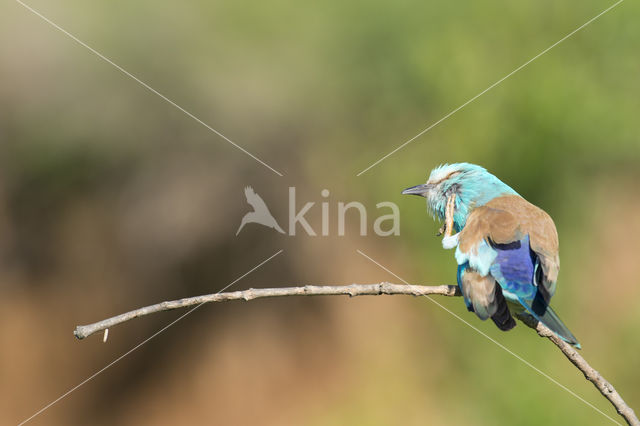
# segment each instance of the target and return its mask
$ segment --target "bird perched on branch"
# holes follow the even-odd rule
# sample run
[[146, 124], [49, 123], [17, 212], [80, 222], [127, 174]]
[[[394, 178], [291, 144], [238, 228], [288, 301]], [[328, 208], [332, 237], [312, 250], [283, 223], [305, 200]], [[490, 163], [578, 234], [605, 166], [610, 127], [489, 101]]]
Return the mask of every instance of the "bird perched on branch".
[[434, 217], [445, 222], [439, 233], [444, 233], [443, 248], [456, 249], [455, 257], [458, 264], [457, 281], [468, 309], [484, 321], [490, 317], [500, 330], [508, 331], [516, 325], [512, 314], [526, 312], [545, 325], [565, 341], [580, 349], [578, 341], [548, 304], [555, 291], [559, 268], [558, 238], [555, 224], [549, 215], [520, 196], [510, 187], [482, 167], [467, 163], [441, 165], [432, 171], [426, 183], [405, 189], [402, 193], [426, 197], [428, 209]]

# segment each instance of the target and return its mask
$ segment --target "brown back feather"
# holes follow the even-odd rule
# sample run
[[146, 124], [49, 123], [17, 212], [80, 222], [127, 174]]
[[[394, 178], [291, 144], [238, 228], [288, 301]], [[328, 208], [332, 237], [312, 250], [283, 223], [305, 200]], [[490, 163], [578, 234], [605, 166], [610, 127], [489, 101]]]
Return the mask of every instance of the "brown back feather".
[[487, 239], [499, 244], [504, 244], [520, 240], [526, 235], [529, 235], [531, 248], [539, 257], [543, 273], [542, 283], [551, 296], [554, 292], [560, 266], [558, 250], [559, 250], [558, 236], [554, 222], [548, 214], [519, 196], [514, 194], [495, 198], [483, 206], [475, 209], [471, 212], [464, 227], [459, 236], [459, 247], [461, 251], [468, 252], [475, 247], [483, 239]]

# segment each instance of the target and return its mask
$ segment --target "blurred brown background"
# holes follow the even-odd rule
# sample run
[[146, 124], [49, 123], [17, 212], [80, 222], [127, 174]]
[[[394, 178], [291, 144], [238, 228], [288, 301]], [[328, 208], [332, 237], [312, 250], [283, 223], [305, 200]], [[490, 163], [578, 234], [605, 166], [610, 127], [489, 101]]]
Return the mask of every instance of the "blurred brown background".
[[[561, 240], [562, 269], [554, 306], [582, 343], [584, 356], [615, 386], [631, 406], [640, 411], [639, 335], [640, 171], [638, 4], [629, 1], [622, 4], [361, 177], [355, 174], [612, 4], [593, 0], [576, 4], [541, 1], [505, 2], [333, 1], [303, 4], [289, 0], [165, 3], [116, 1], [103, 3], [31, 0], [30, 5], [283, 173], [280, 178], [13, 1], [1, 4], [0, 16], [0, 424], [17, 424], [182, 314], [178, 312], [155, 314], [112, 329], [106, 345], [98, 335], [81, 342], [73, 339], [73, 327], [163, 300], [215, 292], [282, 248], [285, 252], [234, 285], [233, 289], [310, 284], [347, 284], [397, 280], [355, 252], [359, 248], [410, 282], [425, 284], [455, 283], [455, 261], [433, 236], [438, 228], [417, 199], [398, 195], [403, 188], [423, 182], [431, 168], [443, 162], [467, 161], [482, 164], [555, 218]], [[30, 422], [35, 425], [231, 424], [236, 425], [471, 425], [606, 424], [606, 419], [425, 299], [402, 297], [330, 298], [263, 300], [206, 305], [126, 357]], [[555, 348], [522, 326], [507, 334], [467, 313], [461, 300], [438, 298], [440, 302], [615, 418], [615, 411]], [[287, 236], [253, 224], [234, 235], [248, 207], [242, 189], [252, 184], [284, 228], [287, 221], [287, 187], [296, 186], [299, 203], [316, 201], [308, 220], [319, 231], [321, 189], [330, 189], [332, 237]], [[370, 232], [378, 201], [395, 201], [402, 211], [400, 237], [359, 237], [353, 220], [345, 237], [336, 237], [336, 202], [357, 200], [368, 206]]]

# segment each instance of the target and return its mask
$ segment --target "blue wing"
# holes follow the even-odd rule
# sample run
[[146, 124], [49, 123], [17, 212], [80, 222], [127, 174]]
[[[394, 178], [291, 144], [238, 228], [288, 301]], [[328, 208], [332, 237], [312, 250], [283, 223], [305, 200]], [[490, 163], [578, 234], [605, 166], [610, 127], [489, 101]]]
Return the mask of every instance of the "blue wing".
[[[520, 303], [533, 300], [537, 292], [537, 287], [534, 280], [538, 262], [537, 257], [529, 245], [529, 237], [526, 236], [521, 240], [506, 244], [492, 244], [483, 239], [467, 253], [461, 251], [459, 245], [456, 251], [456, 258], [459, 265], [458, 270], [458, 286], [462, 287], [462, 278], [466, 269], [470, 268], [477, 271], [482, 275], [491, 274], [500, 286], [505, 297], [512, 302]], [[469, 300], [464, 300], [468, 308], [471, 304]]]
[[470, 263], [466, 262], [458, 266], [457, 273], [457, 281], [458, 287], [463, 296], [464, 301], [468, 311], [475, 312], [471, 301], [466, 295], [463, 289], [463, 278], [465, 271], [469, 268], [469, 264]]
[[506, 244], [492, 244], [491, 247], [496, 251], [496, 257], [489, 269], [491, 274], [500, 285], [506, 298], [512, 301], [518, 301], [522, 303], [523, 300], [529, 301], [533, 300], [537, 292], [537, 285], [535, 279], [535, 274], [539, 263], [537, 255], [530, 249], [529, 238], [527, 234], [523, 239]]
[[[472, 269], [484, 275], [490, 274], [501, 287], [502, 293], [507, 300], [521, 305], [528, 313], [551, 329], [564, 340], [580, 348], [580, 346], [575, 337], [546, 302], [540, 289], [541, 275], [540, 260], [537, 254], [531, 249], [528, 235], [520, 240], [504, 244], [496, 244], [483, 239], [477, 245], [467, 252], [462, 252], [459, 245], [456, 250], [456, 258], [459, 264], [457, 277], [459, 286], [462, 291], [463, 279], [466, 270]], [[465, 303], [469, 311], [473, 311], [473, 302], [465, 297]]]

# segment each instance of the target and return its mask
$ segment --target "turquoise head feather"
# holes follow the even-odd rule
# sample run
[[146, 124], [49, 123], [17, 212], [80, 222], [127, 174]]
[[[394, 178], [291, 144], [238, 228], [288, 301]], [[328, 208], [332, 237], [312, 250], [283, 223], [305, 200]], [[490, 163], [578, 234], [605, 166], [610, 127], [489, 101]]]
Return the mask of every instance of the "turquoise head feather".
[[454, 226], [457, 232], [463, 228], [470, 212], [476, 207], [482, 206], [494, 198], [504, 195], [518, 195], [514, 190], [484, 168], [480, 166], [468, 163], [442, 164], [432, 170], [426, 183], [406, 189], [402, 194], [411, 194], [420, 195], [426, 198], [428, 209], [435, 218], [444, 222], [447, 199], [452, 194], [456, 192], [454, 220]]

